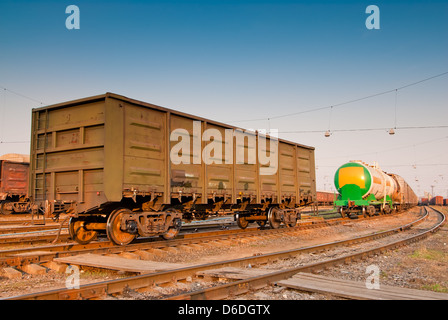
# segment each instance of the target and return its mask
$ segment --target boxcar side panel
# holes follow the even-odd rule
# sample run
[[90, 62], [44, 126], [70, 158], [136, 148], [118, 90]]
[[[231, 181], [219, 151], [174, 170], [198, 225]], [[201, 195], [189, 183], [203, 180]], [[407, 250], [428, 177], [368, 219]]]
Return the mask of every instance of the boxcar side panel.
[[137, 190], [144, 193], [149, 193], [153, 192], [160, 193], [165, 193], [165, 175], [166, 169], [165, 148], [167, 148], [165, 135], [166, 119], [166, 113], [156, 110], [148, 108], [143, 108], [135, 105], [125, 104], [124, 129], [124, 164], [123, 189], [132, 191]]
[[261, 188], [261, 181], [259, 178], [259, 165], [255, 159], [251, 158], [250, 154], [255, 154], [257, 149], [256, 144], [256, 136], [252, 133], [238, 130], [234, 132], [233, 162], [234, 164], [234, 175], [235, 197], [232, 201], [233, 203], [237, 203], [237, 198], [246, 197], [253, 197], [259, 200]]
[[281, 197], [294, 197], [296, 200], [297, 194], [296, 196], [297, 188], [296, 190], [297, 173], [297, 169], [295, 165], [295, 146], [281, 142], [279, 144], [279, 155], [278, 168], [280, 176], [280, 181]]
[[225, 141], [226, 135], [225, 128], [220, 126], [210, 124], [206, 123], [205, 129], [207, 134], [203, 134], [203, 147], [203, 162], [209, 163], [206, 167], [206, 186], [208, 194], [212, 197], [216, 196], [232, 198], [233, 184], [233, 174], [232, 167], [233, 159], [231, 159], [231, 141]]
[[[170, 180], [171, 193], [178, 195], [192, 196], [194, 194], [203, 194], [204, 181], [203, 177], [201, 161], [201, 150], [193, 150], [193, 139], [200, 139], [201, 129], [193, 134], [193, 120], [188, 118], [173, 114], [170, 115], [170, 127], [171, 131], [170, 136], [175, 132], [175, 135], [172, 136], [173, 140], [172, 142], [170, 137], [169, 149], [170, 151], [175, 152], [179, 159], [175, 159], [170, 163], [171, 169], [171, 182]], [[180, 148], [183, 144], [186, 148], [188, 144], [188, 149]], [[184, 159], [180, 159], [183, 155]], [[184, 140], [185, 144], [182, 143]]]
[[29, 191], [33, 201], [56, 200], [71, 202], [76, 202], [81, 205], [88, 201], [89, 206], [105, 202], [103, 190], [104, 146], [105, 137], [104, 126], [105, 116], [104, 103], [100, 101], [93, 101], [89, 103], [71, 105], [58, 108], [50, 108], [33, 111], [31, 153], [31, 165], [32, 171], [29, 186]]
[[[278, 204], [281, 197], [281, 191], [280, 172], [279, 165], [281, 161], [279, 154], [279, 150], [282, 148], [284, 143], [268, 139], [266, 139], [266, 150], [260, 150], [259, 155], [264, 153], [271, 158], [277, 158], [277, 163], [270, 163], [266, 164], [260, 163], [258, 174], [261, 183], [261, 187], [260, 191], [262, 199], [265, 198], [272, 198], [272, 203]], [[260, 170], [265, 169], [268, 174], [260, 174]], [[271, 143], [277, 144], [272, 149], [272, 153], [271, 150]]]
[[314, 155], [314, 151], [309, 149], [303, 148], [299, 146], [297, 148], [297, 159], [298, 181], [299, 197], [302, 199], [312, 196], [315, 198], [316, 191], [315, 180]]

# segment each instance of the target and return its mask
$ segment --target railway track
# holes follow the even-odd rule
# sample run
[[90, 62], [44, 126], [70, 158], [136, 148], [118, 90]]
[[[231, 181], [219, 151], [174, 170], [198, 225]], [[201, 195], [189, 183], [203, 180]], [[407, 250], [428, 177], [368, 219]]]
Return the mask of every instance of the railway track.
[[[296, 267], [278, 271], [270, 272], [244, 280], [237, 281], [223, 285], [174, 296], [167, 298], [176, 300], [185, 299], [224, 299], [229, 297], [247, 293], [251, 290], [256, 290], [281, 280], [287, 279], [300, 272], [312, 272], [332, 267], [337, 265], [350, 263], [354, 261], [364, 259], [371, 255], [380, 254], [388, 250], [392, 250], [423, 239], [440, 228], [445, 223], [446, 219], [445, 215], [441, 212], [432, 208], [439, 216], [437, 223], [421, 231], [401, 239], [367, 249], [359, 251], [332, 259], [303, 265]], [[369, 237], [362, 237], [362, 241], [367, 241], [377, 239], [397, 232], [407, 230], [426, 219], [429, 215], [428, 210], [426, 215], [414, 223], [409, 224], [393, 230], [389, 230], [375, 236]], [[319, 245], [314, 249], [321, 250], [328, 250], [327, 245]], [[330, 244], [331, 248], [334, 245]]]
[[[62, 225], [54, 223], [43, 225], [37, 225], [29, 226], [33, 220], [0, 220], [0, 226], [8, 226], [5, 228], [0, 228], [0, 248], [29, 245], [33, 246], [47, 243], [60, 243], [64, 242], [71, 243], [67, 224]], [[179, 238], [183, 237], [185, 233], [189, 233], [211, 229], [224, 229], [236, 227], [236, 222], [223, 222], [201, 223], [191, 223], [183, 226], [181, 230]], [[336, 213], [324, 213], [316, 217], [306, 215], [311, 219], [322, 219], [336, 221], [343, 219]], [[298, 223], [304, 225], [311, 223], [310, 220], [303, 220]], [[104, 242], [105, 235], [98, 240]], [[354, 219], [364, 219], [364, 217], [360, 216]], [[378, 216], [374, 217], [370, 217], [370, 219], [375, 219], [380, 217]], [[57, 235], [59, 231], [59, 237]]]
[[[92, 284], [83, 285], [78, 289], [61, 289], [15, 297], [11, 299], [83, 299], [96, 298], [106, 295], [115, 295], [127, 290], [146, 290], [156, 285], [162, 285], [185, 280], [196, 276], [199, 272], [226, 267], [247, 268], [247, 266], [260, 266], [275, 261], [293, 258], [298, 255], [329, 250], [338, 247], [345, 247], [366, 242], [394, 235], [424, 221], [429, 215], [428, 211], [424, 216], [408, 224], [387, 231], [335, 242], [291, 250], [243, 258], [181, 268], [174, 270], [159, 272]], [[441, 225], [440, 223], [433, 227], [403, 240], [398, 240], [383, 246], [361, 251], [355, 254], [347, 255], [334, 259], [330, 259], [324, 262], [314, 263], [279, 271], [268, 271], [264, 274], [242, 280], [235, 281], [224, 285], [220, 285], [172, 297], [174, 299], [221, 299], [234, 294], [239, 294], [265, 286], [280, 279], [284, 279], [298, 272], [311, 270], [349, 261], [361, 257], [397, 246], [420, 238], [437, 229]]]
[[[13, 246], [34, 245], [44, 243], [51, 243], [55, 242], [59, 243], [64, 242], [69, 242], [74, 244], [76, 242], [72, 242], [68, 233], [68, 225], [64, 224], [62, 227], [57, 224], [42, 226], [22, 226], [0, 230], [0, 247]], [[227, 229], [236, 226], [236, 223], [230, 222], [226, 222], [222, 223], [191, 224], [182, 228], [181, 236], [186, 233], [196, 232], [201, 230], [214, 229]], [[106, 237], [105, 236], [100, 239], [100, 241], [104, 241]], [[60, 229], [61, 233], [57, 236]]]
[[[357, 219], [353, 220], [346, 218], [335, 218], [324, 220], [301, 220], [295, 228], [269, 229], [261, 229], [256, 227], [248, 228], [244, 230], [237, 228], [235, 223], [220, 223], [192, 224], [184, 226], [177, 239], [168, 241], [158, 238], [142, 238], [127, 246], [118, 246], [105, 239], [99, 241], [95, 241], [85, 245], [81, 245], [71, 241], [60, 244], [52, 244], [40, 246], [34, 246], [42, 242], [52, 242], [56, 237], [53, 230], [53, 235], [40, 235], [36, 236], [22, 235], [11, 238], [6, 238], [0, 237], [0, 246], [10, 246], [16, 244], [25, 244], [30, 243], [31, 247], [8, 249], [0, 250], [0, 267], [22, 267], [25, 265], [33, 263], [44, 263], [56, 258], [65, 256], [90, 253], [105, 254], [119, 253], [125, 251], [149, 250], [153, 249], [157, 250], [186, 245], [215, 241], [224, 240], [230, 237], [234, 239], [257, 236], [261, 233], [265, 236], [282, 234], [286, 232], [291, 232], [334, 225], [350, 221], [355, 221], [365, 219], [361, 216]], [[69, 234], [61, 234], [58, 240], [63, 241], [69, 240]], [[367, 218], [372, 220], [380, 219], [381, 216]], [[206, 229], [212, 229], [206, 233]]]
[[[281, 235], [285, 233], [299, 232], [308, 229], [334, 225], [346, 221], [343, 219], [331, 219], [333, 220], [303, 221], [293, 228], [269, 229], [262, 229], [255, 227], [244, 229], [228, 227], [228, 223], [224, 225], [224, 230], [222, 224], [204, 225], [202, 231], [199, 225], [184, 227], [183, 232], [174, 240], [162, 240], [158, 238], [142, 239], [138, 240], [131, 244], [124, 246], [118, 246], [109, 241], [98, 241], [83, 245], [72, 242], [63, 244], [21, 248], [9, 249], [0, 251], [0, 267], [22, 267], [27, 264], [45, 263], [55, 258], [88, 253], [103, 254], [115, 254], [123, 252], [132, 252], [144, 250], [159, 250], [203, 243], [224, 240], [234, 240], [243, 241], [252, 237], [260, 236]], [[217, 228], [217, 230], [207, 231], [203, 231], [208, 228]]]

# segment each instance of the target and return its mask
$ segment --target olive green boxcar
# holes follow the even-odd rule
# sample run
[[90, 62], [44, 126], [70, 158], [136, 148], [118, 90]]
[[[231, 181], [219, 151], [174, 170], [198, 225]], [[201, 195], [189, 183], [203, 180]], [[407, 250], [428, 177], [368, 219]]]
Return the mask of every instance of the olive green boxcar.
[[[249, 222], [270, 223], [271, 227], [278, 227], [280, 223], [294, 225], [298, 216], [298, 207], [314, 203], [316, 193], [315, 177], [314, 148], [287, 141], [272, 139], [257, 132], [250, 132], [217, 122], [110, 93], [57, 104], [33, 110], [29, 193], [36, 209], [54, 214], [65, 212], [71, 213], [70, 232], [73, 238], [80, 243], [86, 243], [92, 240], [98, 232], [106, 232], [111, 240], [119, 244], [129, 243], [137, 236], [161, 235], [167, 238], [174, 238], [180, 228], [182, 219], [204, 218], [213, 213], [224, 210], [233, 212], [239, 225], [244, 228]], [[259, 152], [279, 162], [273, 167], [273, 161], [267, 162], [257, 156]], [[273, 168], [269, 174], [260, 174], [264, 169], [268, 171]]]

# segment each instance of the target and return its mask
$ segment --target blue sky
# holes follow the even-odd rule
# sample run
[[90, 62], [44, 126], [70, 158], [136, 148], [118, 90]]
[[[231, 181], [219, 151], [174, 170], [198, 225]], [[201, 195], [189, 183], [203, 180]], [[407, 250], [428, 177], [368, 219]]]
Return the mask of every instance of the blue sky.
[[[448, 197], [448, 129], [397, 130], [397, 135], [390, 136], [384, 131], [336, 132], [339, 129], [399, 127], [448, 125], [448, 75], [388, 94], [334, 108], [288, 117], [266, 120], [276, 116], [327, 106], [393, 89], [448, 71], [448, 1], [125, 1], [74, 1], [0, 1], [0, 86], [39, 101], [45, 105], [103, 93], [108, 91], [197, 115], [248, 128], [275, 128], [285, 132], [295, 131], [336, 130], [329, 139], [321, 133], [281, 133], [279, 137], [316, 147], [317, 181], [318, 189], [330, 189], [334, 173], [338, 166], [349, 160], [378, 161], [385, 171], [401, 174], [420, 195], [434, 187], [435, 193]], [[42, 105], [4, 89], [0, 92], [0, 154], [12, 152], [28, 153], [30, 130], [30, 109]], [[80, 30], [69, 30], [65, 27], [66, 7], [73, 4], [80, 8]], [[380, 30], [367, 30], [365, 8], [372, 3], [380, 8]], [[242, 122], [251, 119], [265, 120]], [[395, 119], [395, 98], [397, 114]]]

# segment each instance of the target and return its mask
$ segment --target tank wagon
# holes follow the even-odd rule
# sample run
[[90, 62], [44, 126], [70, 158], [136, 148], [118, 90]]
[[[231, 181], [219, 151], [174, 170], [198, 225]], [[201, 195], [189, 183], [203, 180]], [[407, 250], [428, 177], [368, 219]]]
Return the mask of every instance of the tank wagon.
[[[73, 239], [80, 243], [88, 243], [99, 233], [106, 233], [110, 240], [119, 245], [129, 244], [136, 237], [159, 236], [170, 239], [177, 235], [183, 220], [202, 219], [221, 210], [231, 211], [240, 227], [245, 229], [250, 222], [277, 228], [282, 224], [292, 226], [300, 216], [299, 207], [312, 204], [316, 198], [314, 148], [267, 136], [255, 131], [249, 131], [111, 93], [34, 109], [32, 115], [31, 159], [29, 193], [36, 210], [57, 215], [63, 212], [70, 213], [69, 231]], [[264, 158], [252, 155], [264, 153]]]
[[0, 214], [6, 214], [28, 212], [30, 208], [30, 203], [27, 198], [28, 186], [28, 177], [29, 163], [25, 162], [19, 162], [7, 160], [0, 160]]
[[338, 199], [334, 202], [343, 217], [348, 216], [354, 213], [361, 213], [366, 216], [371, 216], [376, 213], [385, 214], [406, 209], [418, 204], [418, 198], [410, 187], [403, 178], [398, 175], [385, 173], [376, 165], [375, 166], [369, 165], [360, 161], [352, 161], [343, 165], [337, 169], [334, 180], [335, 186], [339, 193]]

